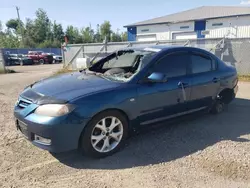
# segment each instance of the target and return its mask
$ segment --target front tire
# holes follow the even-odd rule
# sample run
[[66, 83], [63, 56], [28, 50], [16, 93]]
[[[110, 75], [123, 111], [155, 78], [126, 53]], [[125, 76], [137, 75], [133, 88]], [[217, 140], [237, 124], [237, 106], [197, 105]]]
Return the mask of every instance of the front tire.
[[42, 59], [40, 59], [39, 62], [40, 65], [43, 65], [44, 64], [44, 60]]
[[100, 158], [108, 156], [113, 154], [120, 150], [124, 143], [128, 135], [128, 122], [126, 118], [123, 114], [118, 111], [110, 110], [111, 111], [106, 111], [99, 114], [94, 117], [87, 125], [81, 136], [80, 143], [80, 148], [85, 155], [95, 158]]

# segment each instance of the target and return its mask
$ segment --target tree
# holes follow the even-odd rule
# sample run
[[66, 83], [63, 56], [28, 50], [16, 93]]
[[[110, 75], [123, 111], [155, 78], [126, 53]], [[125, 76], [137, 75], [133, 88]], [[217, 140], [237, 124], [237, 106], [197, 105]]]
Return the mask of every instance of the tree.
[[122, 32], [121, 35], [122, 41], [127, 41], [128, 39], [127, 32]]
[[101, 24], [100, 29], [101, 39], [104, 40], [105, 38], [106, 37], [107, 37], [107, 41], [111, 41], [111, 33], [112, 33], [111, 29], [111, 25], [109, 21], [105, 21], [103, 22], [105, 23]]
[[36, 46], [37, 38], [36, 39], [37, 35], [37, 32], [36, 27], [34, 21], [28, 18], [27, 20], [26, 18], [26, 23], [24, 33], [24, 46], [27, 47], [31, 47], [31, 48]]
[[6, 22], [6, 26], [8, 29], [12, 29], [16, 31], [19, 25], [19, 20], [17, 19], [11, 19]]
[[36, 18], [34, 22], [34, 25], [36, 29], [35, 33], [35, 37], [34, 39], [36, 43], [41, 43], [45, 41], [47, 39], [49, 39], [49, 35], [51, 34], [51, 30], [50, 29], [51, 23], [48, 17], [46, 12], [42, 9], [38, 9], [36, 12]]
[[79, 30], [71, 25], [66, 28], [66, 32], [65, 33], [68, 38], [68, 42], [73, 44], [82, 43], [83, 43], [83, 40], [79, 33]]
[[2, 26], [2, 22], [0, 20], [0, 33], [2, 33], [3, 27]]
[[97, 26], [96, 33], [94, 35], [94, 41], [92, 42], [98, 43], [102, 42], [100, 31], [100, 27], [98, 23]]
[[64, 34], [63, 29], [61, 24], [57, 24], [55, 20], [54, 22], [53, 27], [53, 39], [58, 41], [61, 42], [62, 42], [63, 36]]
[[94, 33], [93, 29], [90, 28], [92, 27], [85, 27], [87, 28], [83, 28], [81, 31], [82, 39], [83, 39], [83, 43], [92, 43], [94, 40]]
[[122, 40], [122, 39], [121, 35], [117, 32], [118, 33], [112, 33], [111, 36], [111, 41], [114, 42], [121, 42]]
[[[101, 25], [97, 25], [96, 31], [92, 30], [91, 26], [79, 29], [71, 25], [67, 26], [65, 33], [61, 24], [50, 20], [46, 12], [42, 9], [38, 9], [35, 13], [36, 16], [35, 19], [28, 19], [24, 22], [20, 21], [15, 18], [8, 20], [5, 24], [7, 28], [4, 32], [0, 21], [0, 47], [21, 47], [20, 44], [23, 47], [33, 48], [38, 47], [60, 47], [64, 40], [64, 36], [67, 35], [69, 43], [77, 44], [78, 43], [90, 43], [94, 42], [98, 43], [102, 42], [107, 37], [107, 41], [111, 41], [118, 42], [127, 40], [127, 35], [125, 31], [125, 33], [113, 32], [111, 29], [111, 25], [109, 21], [104, 21]], [[23, 38], [23, 42], [21, 42], [21, 35]]]

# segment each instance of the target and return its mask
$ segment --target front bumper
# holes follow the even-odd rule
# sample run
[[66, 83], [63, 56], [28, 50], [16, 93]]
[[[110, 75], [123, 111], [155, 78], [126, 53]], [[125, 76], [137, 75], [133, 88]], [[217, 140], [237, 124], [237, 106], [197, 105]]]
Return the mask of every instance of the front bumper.
[[[82, 131], [89, 119], [80, 120], [76, 114], [72, 113], [66, 116], [60, 117], [51, 117], [41, 116], [31, 113], [26, 114], [25, 111], [27, 109], [22, 109], [18, 106], [15, 106], [14, 115], [16, 119], [16, 125], [18, 129], [22, 132], [24, 136], [36, 146], [43, 149], [56, 153], [68, 151], [73, 150], [78, 148], [79, 139]], [[50, 144], [44, 144], [35, 140], [35, 135], [52, 140]]]

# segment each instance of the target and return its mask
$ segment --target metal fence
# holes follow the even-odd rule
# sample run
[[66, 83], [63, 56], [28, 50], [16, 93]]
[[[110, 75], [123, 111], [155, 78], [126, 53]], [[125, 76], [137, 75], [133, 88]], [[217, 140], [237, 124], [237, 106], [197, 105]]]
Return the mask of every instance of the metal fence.
[[222, 38], [218, 39], [205, 39], [183, 40], [160, 41], [138, 42], [118, 42], [102, 43], [80, 44], [70, 44], [65, 47], [62, 54], [64, 59], [64, 66], [72, 69], [76, 69], [76, 62], [77, 58], [89, 57], [90, 59], [95, 58], [96, 54], [98, 54], [98, 58], [101, 58], [114, 51], [120, 49], [128, 47], [142, 47], [156, 45], [172, 45], [187, 46], [196, 47], [208, 50], [224, 61], [236, 67], [238, 71], [238, 73], [243, 75], [250, 74], [250, 38], [242, 38], [234, 39]]

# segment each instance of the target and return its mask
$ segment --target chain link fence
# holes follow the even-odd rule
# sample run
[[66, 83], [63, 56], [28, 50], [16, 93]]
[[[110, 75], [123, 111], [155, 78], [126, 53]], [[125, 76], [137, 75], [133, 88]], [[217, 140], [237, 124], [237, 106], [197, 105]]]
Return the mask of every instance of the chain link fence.
[[204, 49], [213, 53], [218, 57], [227, 63], [232, 65], [237, 68], [238, 73], [242, 75], [246, 75], [250, 74], [250, 38], [240, 38], [236, 39], [220, 38], [215, 39], [203, 39], [181, 40], [159, 41], [135, 42], [119, 42], [101, 43], [79, 44], [70, 44], [65, 47], [63, 51], [64, 67], [67, 67], [71, 69], [76, 69], [76, 60], [79, 58], [87, 58], [94, 59], [98, 53], [97, 59], [99, 59], [106, 56], [110, 53], [116, 50], [129, 47], [146, 47], [156, 45], [167, 45], [172, 46], [172, 45], [196, 47]]

